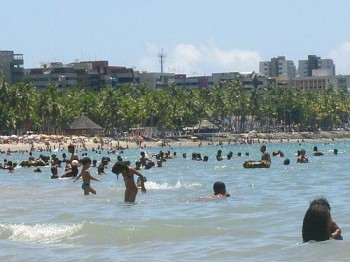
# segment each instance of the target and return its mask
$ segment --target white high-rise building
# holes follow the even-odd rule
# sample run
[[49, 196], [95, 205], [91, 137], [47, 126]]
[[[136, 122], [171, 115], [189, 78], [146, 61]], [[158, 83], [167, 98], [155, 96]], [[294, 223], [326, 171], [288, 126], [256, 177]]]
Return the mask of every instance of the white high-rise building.
[[259, 73], [264, 75], [267, 77], [274, 77], [285, 76], [289, 78], [294, 78], [296, 73], [296, 69], [293, 61], [289, 60], [286, 60], [284, 56], [279, 56], [276, 58], [272, 58], [271, 61], [267, 61], [259, 62]]
[[298, 76], [300, 77], [317, 76], [335, 76], [335, 66], [332, 59], [320, 59], [322, 58], [315, 56], [317, 55], [309, 55], [307, 60], [299, 60], [298, 72]]

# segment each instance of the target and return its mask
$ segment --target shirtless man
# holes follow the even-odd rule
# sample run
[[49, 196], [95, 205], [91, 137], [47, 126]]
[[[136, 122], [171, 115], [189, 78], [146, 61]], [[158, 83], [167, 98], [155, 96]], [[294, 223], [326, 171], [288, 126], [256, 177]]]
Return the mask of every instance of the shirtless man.
[[267, 163], [271, 164], [271, 160], [270, 155], [266, 150], [266, 145], [262, 145], [260, 148], [260, 151], [262, 154], [261, 160], [265, 162], [269, 162]]

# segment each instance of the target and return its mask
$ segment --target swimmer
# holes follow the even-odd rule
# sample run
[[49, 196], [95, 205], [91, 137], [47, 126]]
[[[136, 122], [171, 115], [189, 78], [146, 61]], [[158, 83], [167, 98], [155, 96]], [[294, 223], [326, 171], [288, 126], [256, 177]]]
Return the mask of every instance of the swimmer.
[[313, 241], [323, 241], [331, 239], [336, 239], [341, 240], [343, 239], [341, 235], [341, 230], [337, 224], [333, 221], [330, 212], [330, 205], [326, 199], [320, 198], [321, 199], [316, 199], [310, 203], [310, 205], [305, 215], [303, 220], [302, 233], [302, 237], [304, 242]]
[[319, 152], [317, 146], [314, 146], [313, 149], [313, 155], [316, 156], [321, 156], [324, 154], [321, 152]]
[[230, 194], [226, 192], [226, 187], [225, 183], [218, 181], [219, 182], [215, 182], [213, 186], [214, 194], [209, 195], [208, 198], [221, 198], [230, 197]]
[[308, 163], [308, 158], [306, 156], [306, 151], [303, 149], [298, 152], [299, 156], [298, 155], [297, 163]]
[[264, 162], [269, 162], [267, 163], [271, 164], [271, 160], [270, 155], [267, 151], [266, 146], [267, 145], [263, 145], [260, 147], [260, 151], [262, 154], [261, 160]]
[[[329, 237], [333, 239], [339, 240], [343, 240], [343, 238], [341, 234], [341, 230], [339, 226], [334, 222], [332, 218], [331, 219], [328, 224], [328, 227]], [[331, 209], [329, 202], [324, 198], [314, 199], [310, 204], [310, 207], [315, 206], [322, 206], [326, 207], [329, 211], [330, 213]]]
[[51, 168], [51, 172], [52, 174], [51, 179], [58, 179], [59, 178], [57, 166], [52, 166]]

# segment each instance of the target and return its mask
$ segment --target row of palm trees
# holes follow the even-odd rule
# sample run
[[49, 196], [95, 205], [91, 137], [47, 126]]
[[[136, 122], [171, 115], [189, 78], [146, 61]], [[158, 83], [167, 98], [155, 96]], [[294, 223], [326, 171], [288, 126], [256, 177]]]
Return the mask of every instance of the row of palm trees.
[[350, 97], [349, 92], [345, 87], [335, 91], [331, 85], [322, 92], [300, 90], [295, 87], [281, 87], [274, 85], [269, 85], [251, 90], [246, 90], [240, 81], [229, 82], [225, 88], [219, 86], [197, 89], [188, 89], [171, 84], [166, 88], [159, 90], [151, 89], [144, 85], [135, 85], [131, 84], [120, 88], [105, 87], [98, 91], [75, 87], [62, 92], [56, 84], [50, 84], [43, 90], [39, 91], [29, 83], [24, 82], [13, 85], [6, 84], [0, 76], [0, 133], [18, 133], [29, 129], [39, 132], [53, 134], [62, 134], [67, 126], [76, 116], [85, 115], [104, 128], [108, 132], [113, 130], [126, 131], [133, 127], [155, 127], [158, 131], [180, 130], [185, 126], [192, 126], [202, 119], [212, 119], [225, 131], [246, 132], [252, 129], [269, 132], [273, 130], [290, 131], [296, 128], [300, 131], [307, 130], [327, 130], [347, 126], [350, 112]]

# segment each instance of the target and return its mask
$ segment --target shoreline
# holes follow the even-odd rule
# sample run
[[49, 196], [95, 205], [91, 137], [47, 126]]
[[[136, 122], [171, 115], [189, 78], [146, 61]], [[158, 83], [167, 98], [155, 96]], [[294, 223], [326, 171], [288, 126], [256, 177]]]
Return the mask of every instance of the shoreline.
[[44, 140], [38, 140], [31, 142], [15, 140], [9, 140], [10, 143], [0, 143], [0, 152], [13, 151], [29, 151], [33, 148], [34, 151], [45, 151], [49, 149], [54, 150], [60, 149], [67, 150], [69, 144], [73, 144], [80, 148], [85, 148], [89, 150], [102, 148], [112, 150], [118, 150], [130, 148], [158, 148], [183, 147], [196, 147], [217, 144], [217, 145], [238, 144], [273, 143], [280, 142], [303, 142], [322, 141], [329, 142], [337, 140], [345, 140], [350, 139], [350, 131], [322, 131], [318, 133], [307, 132], [279, 133], [254, 133], [236, 134], [218, 133], [204, 140], [193, 141], [192, 137], [180, 138], [172, 138], [148, 140], [141, 142], [141, 146], [135, 142], [133, 138], [125, 138], [126, 141], [116, 140], [106, 137], [99, 138], [99, 140], [85, 137], [79, 137], [79, 139], [72, 137], [65, 137], [60, 140], [46, 136]]

